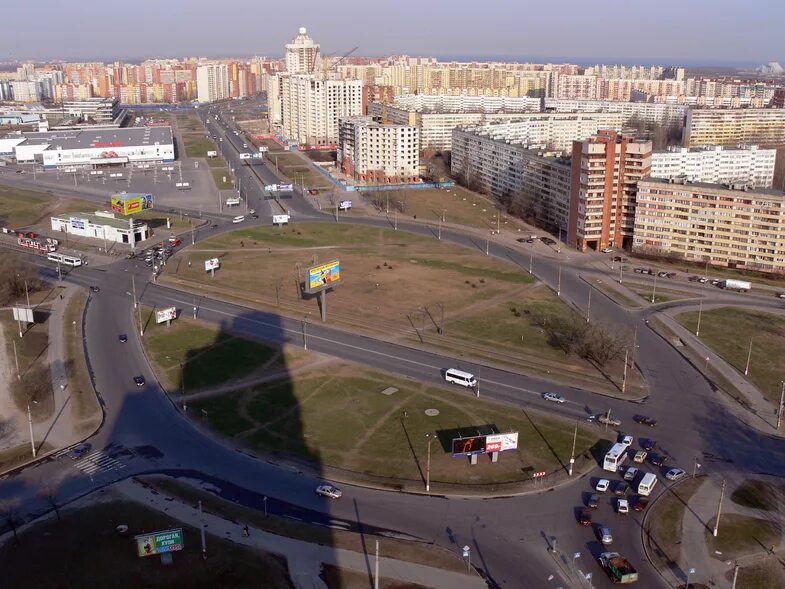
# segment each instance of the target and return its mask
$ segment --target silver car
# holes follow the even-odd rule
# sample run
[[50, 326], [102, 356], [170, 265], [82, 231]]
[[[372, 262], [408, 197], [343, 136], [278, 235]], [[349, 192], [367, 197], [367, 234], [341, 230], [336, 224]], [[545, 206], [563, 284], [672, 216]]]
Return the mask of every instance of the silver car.
[[543, 393], [543, 399], [548, 401], [560, 403], [564, 403], [566, 399], [562, 396], [556, 393], [548, 392]]
[[317, 487], [316, 490], [317, 495], [334, 499], [338, 499], [342, 497], [342, 491], [334, 486], [328, 484], [324, 484]]

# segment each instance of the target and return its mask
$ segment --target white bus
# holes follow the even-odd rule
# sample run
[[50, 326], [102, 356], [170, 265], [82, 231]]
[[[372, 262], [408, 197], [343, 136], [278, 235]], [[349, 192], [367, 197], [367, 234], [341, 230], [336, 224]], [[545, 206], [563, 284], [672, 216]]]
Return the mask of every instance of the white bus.
[[645, 496], [649, 496], [656, 484], [658, 480], [656, 474], [652, 473], [647, 473], [641, 480], [638, 485], [638, 494]]
[[619, 468], [624, 462], [626, 460], [629, 448], [626, 444], [620, 443], [616, 443], [608, 452], [604, 458], [603, 469], [612, 472], [618, 472]]
[[71, 256], [59, 253], [54, 252], [47, 255], [49, 261], [58, 262], [62, 264], [71, 266], [78, 267], [82, 265], [82, 261], [80, 257]]

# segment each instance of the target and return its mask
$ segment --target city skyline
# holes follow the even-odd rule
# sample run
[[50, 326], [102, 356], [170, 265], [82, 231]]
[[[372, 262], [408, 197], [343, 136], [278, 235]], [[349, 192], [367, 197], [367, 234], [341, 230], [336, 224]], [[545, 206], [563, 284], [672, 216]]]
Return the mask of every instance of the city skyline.
[[[785, 59], [785, 53], [775, 25], [785, 17], [785, 6], [754, 0], [743, 5], [700, 0], [686, 5], [672, 0], [632, 8], [621, 0], [612, 0], [606, 12], [573, 0], [562, 1], [557, 12], [503, 0], [481, 14], [469, 13], [470, 6], [452, 3], [402, 4], [381, 23], [358, 0], [349, 0], [340, 12], [332, 13], [311, 0], [272, 11], [242, 0], [228, 0], [221, 5], [225, 20], [204, 16], [215, 5], [201, 0], [174, 0], [164, 6], [143, 1], [136, 12], [123, 12], [119, 7], [86, 0], [77, 14], [59, 3], [46, 0], [41, 4], [47, 15], [46, 22], [36, 19], [33, 31], [31, 13], [17, 5], [4, 10], [5, 30], [0, 46], [0, 54], [11, 60], [139, 60], [158, 57], [232, 57], [258, 55], [281, 56], [283, 46], [302, 25], [327, 53], [339, 55], [358, 45], [357, 55], [376, 56], [403, 54], [453, 59], [547, 61], [642, 63], [730, 66], [756, 65]], [[618, 31], [630, 31], [630, 22], [646, 23], [644, 34], [626, 37]], [[733, 37], [744, 42], [729, 44], [727, 36], [715, 33], [733, 23]], [[129, 34], [118, 35], [116, 28], [121, 21]], [[634, 47], [625, 43], [625, 38], [634, 38]], [[768, 18], [758, 18], [764, 9]]]

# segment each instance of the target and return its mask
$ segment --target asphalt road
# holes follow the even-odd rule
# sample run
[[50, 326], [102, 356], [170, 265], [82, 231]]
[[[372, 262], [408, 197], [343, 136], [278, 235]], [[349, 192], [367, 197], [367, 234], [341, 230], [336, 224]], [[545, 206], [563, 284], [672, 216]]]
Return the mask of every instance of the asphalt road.
[[[456, 549], [467, 543], [472, 549], [472, 560], [503, 587], [581, 586], [572, 568], [592, 572], [594, 587], [611, 586], [597, 565], [588, 561], [601, 549], [591, 529], [578, 527], [573, 513], [601, 471], [553, 491], [521, 497], [486, 500], [418, 496], [346, 486], [342, 501], [325, 501], [312, 493], [320, 477], [251, 457], [212, 439], [196, 422], [186, 419], [157, 386], [133, 327], [129, 276], [136, 273], [138, 287], [149, 272], [136, 261], [124, 260], [105, 268], [80, 268], [66, 278], [82, 285], [98, 284], [102, 293], [91, 296], [85, 322], [86, 346], [95, 384], [105, 408], [106, 421], [91, 443], [123, 467], [87, 473], [64, 457], [44, 461], [0, 482], [0, 497], [21, 499], [25, 514], [46, 511], [47, 503], [35, 495], [42, 487], [58, 481], [60, 501], [72, 499], [119, 478], [143, 472], [163, 471], [208, 478], [227, 495], [257, 507], [265, 495], [271, 509], [291, 516], [352, 529], [361, 525], [417, 537]], [[306, 327], [308, 348], [431, 383], [441, 383], [440, 369], [457, 365], [481, 374], [481, 395], [522, 406], [539, 406], [575, 418], [610, 409], [624, 423], [623, 432], [648, 437], [655, 432], [632, 423], [632, 414], [644, 413], [660, 420], [655, 436], [677, 464], [688, 470], [698, 456], [709, 475], [737, 480], [758, 472], [785, 474], [785, 443], [750, 429], [727, 413], [707, 380], [644, 323], [645, 311], [626, 311], [595, 290], [591, 299], [590, 319], [614, 329], [631, 330], [637, 325], [639, 347], [637, 361], [650, 386], [651, 396], [642, 404], [621, 401], [465, 360], [351, 333], [313, 322]], [[302, 322], [203, 298], [198, 303], [199, 317], [268, 341], [302, 343]], [[643, 556], [640, 539], [640, 514], [615, 515], [608, 500], [604, 502], [596, 519], [613, 527], [616, 549], [628, 556], [641, 573], [640, 587], [660, 587], [662, 582]], [[581, 277], [587, 257], [562, 264], [560, 295], [583, 313], [587, 312], [589, 287]], [[193, 303], [192, 295], [148, 283], [141, 294], [144, 304], [176, 304], [188, 313]], [[508, 247], [490, 242], [488, 254], [510, 260], [528, 272], [529, 249]], [[555, 287], [558, 280], [558, 261], [537, 255], [532, 268], [539, 279]], [[485, 251], [485, 241], [443, 228], [442, 239]], [[248, 169], [247, 188], [251, 207], [263, 214], [264, 195]], [[297, 193], [291, 199], [290, 210], [304, 218], [326, 218], [307, 208], [307, 200]], [[568, 399], [564, 405], [548, 404], [539, 397], [544, 390], [560, 392]], [[225, 216], [215, 216], [219, 229], [203, 232], [200, 238], [233, 228]], [[545, 550], [552, 536], [567, 559], [561, 562]], [[429, 227], [401, 222], [398, 230], [429, 234]], [[212, 130], [225, 136], [224, 149], [239, 149], [224, 129]], [[277, 182], [274, 172], [261, 165], [262, 182]], [[142, 373], [148, 385], [137, 389], [131, 379]], [[347, 222], [386, 224], [386, 219], [341, 220]], [[130, 335], [126, 345], [117, 340], [120, 332]], [[455, 394], [471, 394], [456, 387]]]

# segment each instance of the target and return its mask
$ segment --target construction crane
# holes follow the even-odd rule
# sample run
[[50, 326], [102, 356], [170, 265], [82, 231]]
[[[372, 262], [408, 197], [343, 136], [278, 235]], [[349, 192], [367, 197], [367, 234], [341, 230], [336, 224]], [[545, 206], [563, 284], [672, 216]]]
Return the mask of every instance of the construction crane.
[[[333, 70], [355, 52], [360, 48], [356, 46], [344, 54], [334, 61], [330, 61], [328, 66], [327, 64], [322, 71], [326, 74]], [[331, 60], [331, 56], [327, 56], [322, 59], [323, 63], [328, 63], [328, 60]]]

